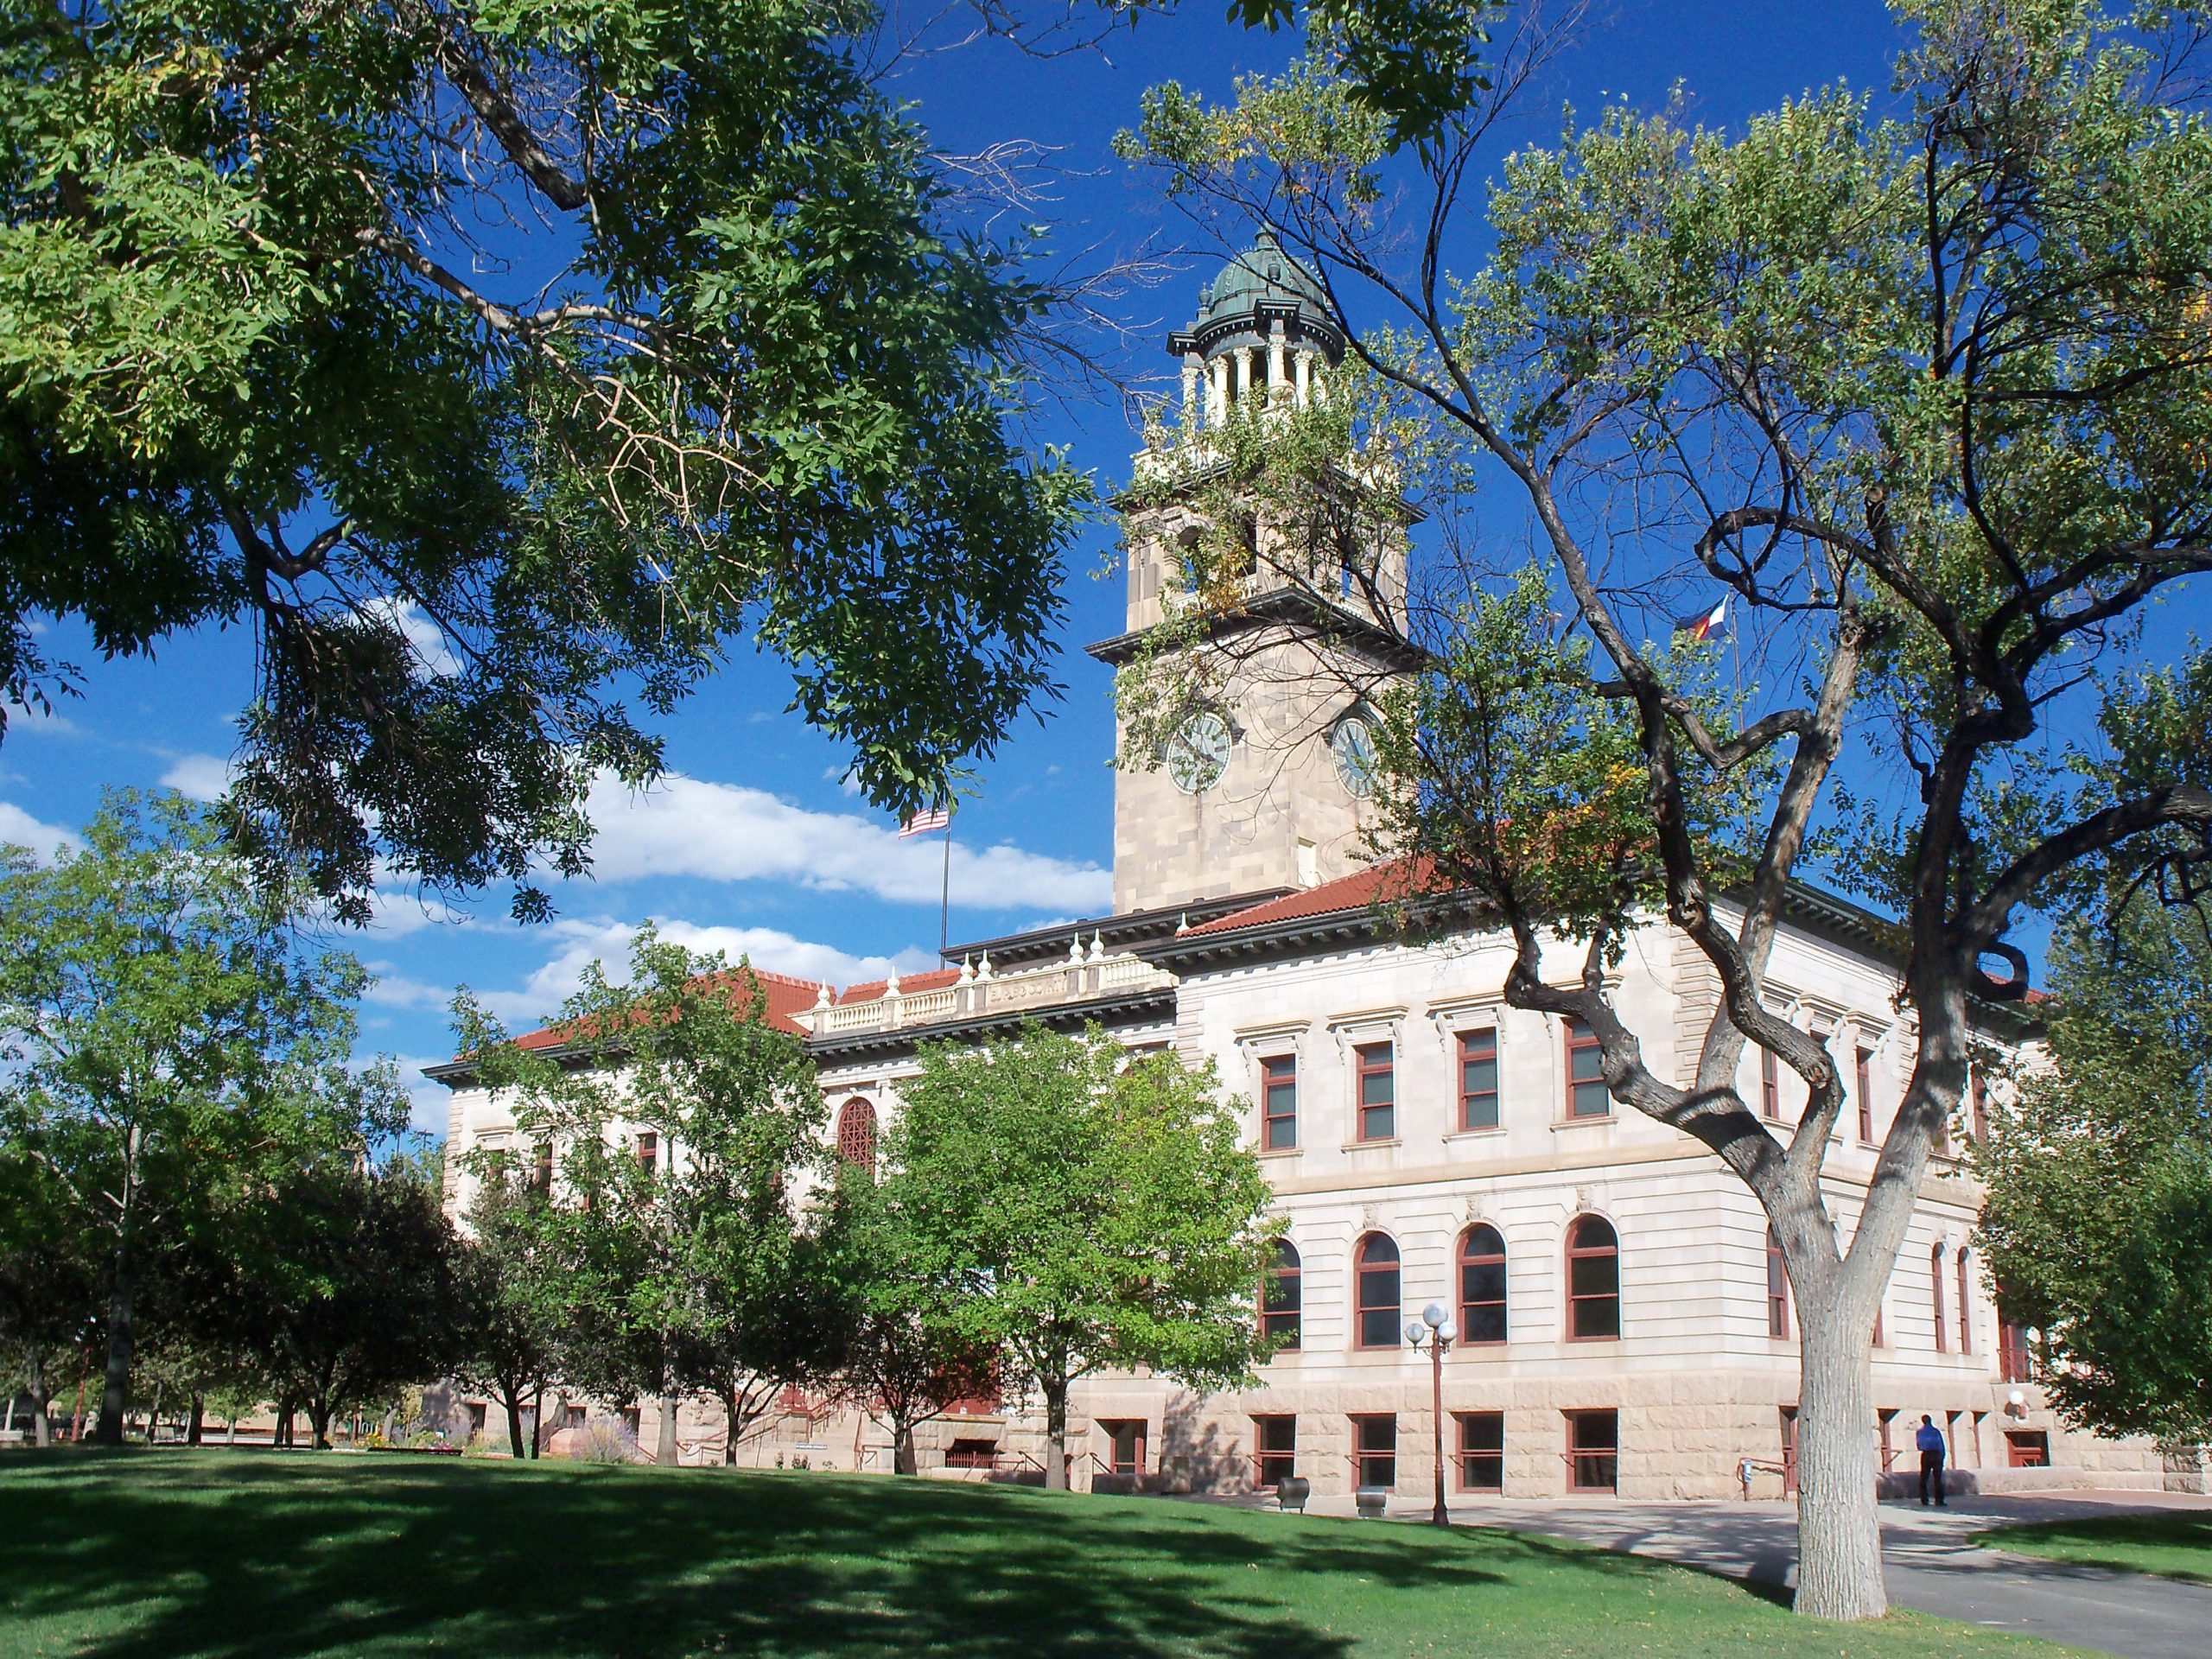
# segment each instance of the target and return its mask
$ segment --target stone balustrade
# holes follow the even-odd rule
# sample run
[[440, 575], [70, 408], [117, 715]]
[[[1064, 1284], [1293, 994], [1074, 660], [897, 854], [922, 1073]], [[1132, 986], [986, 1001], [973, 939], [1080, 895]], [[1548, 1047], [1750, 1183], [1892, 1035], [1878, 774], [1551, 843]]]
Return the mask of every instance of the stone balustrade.
[[985, 1015], [1039, 1010], [1102, 995], [1170, 988], [1173, 976], [1135, 955], [1107, 954], [1096, 935], [1085, 952], [1079, 940], [1066, 959], [1001, 975], [992, 970], [987, 956], [980, 965], [963, 963], [961, 979], [955, 985], [912, 993], [899, 990], [894, 979], [880, 995], [864, 1001], [818, 1004], [800, 1015], [817, 1038], [904, 1029]]

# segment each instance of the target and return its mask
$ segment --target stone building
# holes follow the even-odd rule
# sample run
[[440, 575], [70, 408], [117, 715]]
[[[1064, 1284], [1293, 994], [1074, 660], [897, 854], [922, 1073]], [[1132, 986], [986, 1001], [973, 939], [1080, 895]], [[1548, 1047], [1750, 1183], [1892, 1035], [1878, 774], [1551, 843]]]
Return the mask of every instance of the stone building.
[[[1077, 1385], [1074, 1481], [1241, 1491], [1294, 1471], [1321, 1494], [1373, 1484], [1423, 1495], [1431, 1483], [1431, 1362], [1403, 1334], [1426, 1303], [1442, 1303], [1462, 1333], [1442, 1364], [1450, 1487], [1537, 1497], [1584, 1491], [1639, 1499], [1732, 1495], [1780, 1491], [1791, 1455], [1798, 1359], [1788, 1287], [1755, 1198], [1701, 1144], [1609, 1099], [1586, 1033], [1502, 1003], [1509, 945], [1471, 917], [1433, 944], [1406, 944], [1381, 925], [1375, 902], [1404, 874], [1357, 857], [1371, 753], [1364, 695], [1414, 663], [1392, 608], [1405, 594], [1404, 538], [1382, 528], [1373, 567], [1336, 586], [1256, 560], [1237, 604], [1210, 626], [1236, 639], [1233, 670], [1170, 731], [1159, 766], [1116, 774], [1113, 915], [954, 948], [938, 971], [843, 989], [765, 974], [773, 1020], [808, 1039], [842, 1154], [868, 1159], [925, 1038], [987, 1039], [1033, 1019], [1211, 1060], [1242, 1100], [1285, 1226], [1258, 1317], [1294, 1336], [1251, 1389], [1201, 1396], [1155, 1377], [1102, 1376]], [[1948, 1428], [1956, 1467], [1983, 1486], [2161, 1484], [2155, 1448], [2072, 1431], [2052, 1415], [1969, 1243], [1980, 1199], [1953, 1145], [1934, 1160], [1876, 1328], [1874, 1434], [1904, 1479], [1921, 1413]], [[1872, 916], [1802, 889], [1775, 946], [1769, 990], [1790, 1020], [1827, 1036], [1852, 1085], [1825, 1174], [1828, 1203], [1847, 1229], [1911, 1066], [1916, 1033]], [[1237, 412], [1317, 398], [1344, 347], [1306, 276], [1264, 238], [1205, 290], [1198, 318], [1170, 342], [1183, 357], [1185, 423], [1138, 458], [1139, 476], [1202, 475], [1209, 433]], [[1656, 1069], [1688, 1078], [1718, 987], [1688, 938], [1656, 920], [1633, 938], [1618, 969], [1618, 1005]], [[1175, 488], [1131, 497], [1126, 631], [1091, 652], [1120, 665], [1166, 620], [1194, 508]], [[977, 1477], [1041, 1468], [1042, 1420], [1016, 1399], [978, 1402], [924, 1430], [924, 1467]], [[740, 1461], [888, 1469], [882, 1427], [797, 1395], [740, 1450]], [[455, 1068], [449, 1147], [502, 1145], [513, 1122]], [[1770, 1119], [1795, 1122], [1802, 1086], [1750, 1050], [1742, 1090]], [[678, 1421], [686, 1457], [721, 1459], [721, 1424], [711, 1406]], [[2014, 1014], [1990, 1009], [1979, 1038], [1999, 1052], [2029, 1035]]]

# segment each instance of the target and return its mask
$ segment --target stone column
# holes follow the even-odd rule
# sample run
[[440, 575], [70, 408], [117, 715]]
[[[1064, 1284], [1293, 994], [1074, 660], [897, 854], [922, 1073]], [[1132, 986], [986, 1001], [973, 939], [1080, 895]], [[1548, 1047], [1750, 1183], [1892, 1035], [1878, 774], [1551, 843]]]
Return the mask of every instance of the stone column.
[[1268, 348], [1268, 402], [1271, 404], [1288, 402], [1292, 396], [1288, 371], [1287, 332], [1284, 321], [1279, 318], [1272, 321]]
[[1302, 408], [1311, 402], [1313, 390], [1313, 372], [1314, 353], [1310, 347], [1301, 346], [1295, 354], [1294, 402]]
[[1238, 347], [1236, 351], [1239, 365], [1239, 399], [1248, 399], [1250, 396], [1256, 376], [1255, 372], [1259, 353], [1256, 346], [1247, 346]]
[[1208, 364], [1208, 424], [1217, 426], [1226, 421], [1228, 410], [1228, 381], [1229, 362], [1225, 353], [1214, 357]]
[[1186, 427], [1194, 428], [1201, 423], [1200, 387], [1204, 367], [1203, 359], [1196, 351], [1185, 353], [1182, 364], [1182, 397], [1183, 416]]

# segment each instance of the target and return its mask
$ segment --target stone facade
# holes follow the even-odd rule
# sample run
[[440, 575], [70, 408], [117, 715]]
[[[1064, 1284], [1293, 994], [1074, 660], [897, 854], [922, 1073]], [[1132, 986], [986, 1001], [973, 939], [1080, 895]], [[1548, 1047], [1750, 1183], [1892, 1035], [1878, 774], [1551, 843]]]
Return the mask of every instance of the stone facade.
[[[1493, 1229], [1504, 1245], [1503, 1340], [1457, 1346], [1441, 1366], [1446, 1447], [1458, 1491], [1462, 1422], [1496, 1452], [1471, 1467], [1509, 1497], [1548, 1497], [1592, 1484], [1626, 1498], [1714, 1497], [1781, 1489], [1798, 1389], [1795, 1331], [1756, 1200], [1699, 1142], [1574, 1086], [1571, 1033], [1555, 1019], [1503, 1006], [1508, 942], [1476, 928], [1417, 946], [1386, 936], [1371, 905], [1389, 877], [1358, 864], [1363, 807], [1329, 741], [1372, 683], [1409, 664], [1387, 646], [1386, 617], [1269, 609], [1262, 582], [1216, 703], [1233, 736], [1220, 777], [1191, 790], [1160, 768], [1128, 767], [1116, 778], [1115, 916], [952, 950], [944, 971], [847, 991], [768, 976], [772, 1018], [809, 1038], [834, 1123], [848, 1107], [891, 1122], [923, 1036], [982, 1040], [1027, 1018], [1105, 1025], [1133, 1048], [1164, 1046], [1220, 1070], [1279, 1198], [1279, 1236], [1297, 1253], [1299, 1342], [1270, 1359], [1255, 1388], [1205, 1396], [1155, 1376], [1096, 1376], [1077, 1385], [1070, 1424], [1077, 1486], [1135, 1460], [1138, 1483], [1175, 1490], [1249, 1490], [1264, 1419], [1317, 1493], [1344, 1492], [1360, 1481], [1358, 1434], [1395, 1441], [1388, 1484], [1408, 1497], [1429, 1491], [1434, 1431], [1431, 1364], [1395, 1332], [1432, 1300], [1464, 1321], [1459, 1249], [1471, 1227]], [[2202, 1459], [2069, 1430], [2030, 1381], [1971, 1243], [1982, 1194], [1955, 1157], [1935, 1159], [1883, 1305], [1873, 1369], [1878, 1437], [1903, 1476], [1923, 1412], [1947, 1428], [1961, 1481], [1979, 1485], [2202, 1484]], [[1917, 1035], [1872, 917], [1803, 892], [1775, 946], [1767, 993], [1789, 1020], [1827, 1038], [1852, 1090], [1824, 1174], [1830, 1209], [1849, 1230], [1914, 1060]], [[1239, 394], [1308, 397], [1338, 348], [1263, 245], [1179, 340], [1198, 435]], [[1656, 920], [1630, 939], [1612, 989], [1659, 1073], [1688, 1079], [1718, 991], [1710, 967], [1685, 937]], [[1045, 1449], [1040, 1414], [1014, 1400], [929, 1424], [918, 1436], [925, 1470], [973, 1478], [1039, 1477]], [[889, 1469], [887, 1435], [866, 1418], [795, 1395], [739, 1449], [740, 1463]], [[1093, 651], [1118, 664], [1158, 621], [1184, 507], [1154, 500], [1132, 525], [1128, 633]], [[1568, 1243], [1611, 1231], [1618, 1333], [1571, 1333]], [[473, 1147], [508, 1144], [517, 1131], [508, 1111], [453, 1065], [448, 1170]], [[1395, 1252], [1399, 1294], [1375, 1347], [1359, 1342], [1360, 1250], [1372, 1238]], [[1803, 1109], [1802, 1090], [1785, 1069], [1770, 1091], [1754, 1049], [1739, 1084], [1784, 1135]], [[685, 1460], [720, 1461], [723, 1428], [714, 1408], [685, 1407], [677, 1424]], [[1494, 1097], [1465, 1100], [1467, 1053], [1495, 1056]], [[1388, 1071], [1391, 1121], [1361, 1114], [1361, 1088]], [[1270, 1131], [1260, 1103], [1290, 1078], [1292, 1128]], [[1980, 1039], [2002, 1052], [2027, 1033], [1992, 1010]], [[658, 1408], [646, 1402], [637, 1427], [652, 1445]], [[467, 1178], [454, 1175], [448, 1205], [466, 1210]], [[1383, 592], [1403, 594], [1401, 548]], [[1548, 969], [1579, 972], [1579, 950]]]

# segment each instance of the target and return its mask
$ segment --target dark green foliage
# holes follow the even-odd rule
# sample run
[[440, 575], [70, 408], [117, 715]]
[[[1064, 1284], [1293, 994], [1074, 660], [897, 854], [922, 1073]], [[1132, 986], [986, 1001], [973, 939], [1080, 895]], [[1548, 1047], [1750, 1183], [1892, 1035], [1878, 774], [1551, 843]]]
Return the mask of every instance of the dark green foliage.
[[1990, 1192], [1980, 1236], [2009, 1319], [2043, 1332], [2046, 1387], [2067, 1414], [2102, 1432], [2194, 1440], [2212, 1437], [2212, 947], [2201, 914], [2139, 900], [2126, 910], [2112, 939], [2080, 927], [2062, 936], [2053, 952], [2055, 1002], [2048, 1008], [2051, 1070], [2033, 1069], [2019, 1077], [2017, 1109], [1996, 1112], [1975, 1163]]
[[854, 0], [550, 4], [136, 0], [82, 10], [5, 0], [0, 40], [0, 688], [36, 701], [73, 680], [30, 631], [41, 613], [82, 618], [104, 654], [141, 653], [181, 628], [244, 622], [257, 643], [259, 681], [232, 798], [238, 819], [353, 917], [365, 914], [378, 854], [437, 886], [512, 880], [524, 913], [542, 911], [530, 861], [573, 873], [587, 861], [582, 792], [600, 768], [635, 781], [658, 764], [653, 723], [738, 645], [754, 640], [791, 664], [805, 717], [851, 751], [855, 776], [876, 800], [904, 805], [935, 793], [955, 759], [991, 747], [1047, 679], [1059, 556], [1084, 486], [1057, 461], [1026, 459], [1008, 431], [1012, 338], [1043, 302], [1013, 254], [963, 234], [920, 133], [855, 60], [876, 13]]

